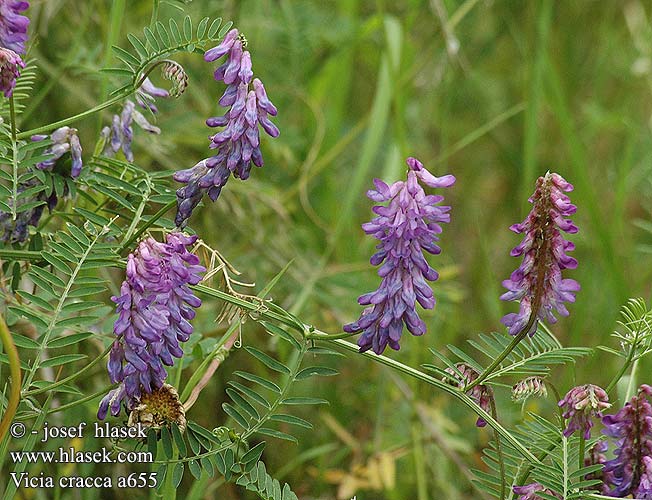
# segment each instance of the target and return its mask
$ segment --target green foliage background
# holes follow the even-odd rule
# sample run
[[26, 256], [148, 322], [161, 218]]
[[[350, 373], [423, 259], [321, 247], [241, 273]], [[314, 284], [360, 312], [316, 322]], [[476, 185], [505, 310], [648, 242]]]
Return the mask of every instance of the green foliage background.
[[[197, 20], [207, 15], [232, 20], [248, 40], [255, 71], [279, 110], [280, 139], [262, 141], [266, 165], [245, 183], [231, 179], [218, 202], [195, 213], [190, 225], [261, 289], [290, 259], [294, 262], [273, 291], [275, 301], [309, 323], [333, 334], [360, 314], [356, 296], [376, 288], [379, 279], [368, 263], [374, 243], [363, 235], [359, 225], [371, 217], [371, 202], [363, 196], [375, 176], [391, 181], [403, 176], [405, 156], [417, 156], [436, 176], [452, 172], [459, 180], [445, 198], [453, 206], [452, 221], [442, 233], [442, 254], [430, 260], [442, 275], [435, 287], [438, 306], [425, 314], [429, 332], [422, 338], [404, 337], [401, 351], [389, 355], [414, 366], [433, 361], [428, 347], [444, 351], [446, 345], [502, 328], [498, 320], [516, 305], [500, 303], [501, 283], [518, 264], [508, 253], [519, 239], [506, 228], [525, 217], [536, 177], [552, 169], [575, 185], [578, 270], [569, 274], [583, 285], [569, 317], [551, 328], [566, 346], [615, 345], [610, 336], [621, 305], [632, 295], [649, 298], [652, 242], [652, 105], [652, 10], [646, 2], [431, 0], [227, 1], [195, 0], [184, 7]], [[476, 418], [425, 386], [407, 382], [363, 359], [347, 358], [334, 364], [342, 374], [303, 388], [304, 392], [331, 400], [331, 406], [302, 411], [316, 429], [300, 434], [299, 445], [283, 442], [267, 446], [263, 458], [279, 480], [288, 481], [300, 498], [333, 498], [350, 481], [359, 480], [358, 499], [477, 498], [468, 480], [468, 467], [481, 467], [479, 450], [492, 436], [472, 425]], [[97, 71], [107, 63], [103, 46], [115, 28], [114, 43], [127, 47], [126, 34], [149, 24], [151, 1], [129, 0], [125, 11], [111, 14], [111, 1], [50, 0], [32, 5], [33, 57], [38, 59], [37, 94], [28, 102], [21, 126], [23, 130], [90, 108], [109, 85]], [[179, 100], [159, 103], [161, 137], [148, 137], [136, 130], [135, 163], [150, 170], [185, 169], [209, 154], [205, 118], [219, 113], [217, 102], [223, 88], [212, 80], [212, 67], [197, 56], [183, 54], [178, 58], [190, 76], [189, 88]], [[189, 415], [211, 429], [227, 419], [221, 408], [226, 380], [251, 359], [236, 350], [224, 363]], [[618, 359], [601, 353], [570, 370], [553, 370], [553, 378], [564, 391], [574, 382], [606, 384], [618, 368]], [[242, 344], [280, 351], [265, 332], [245, 323]], [[215, 498], [210, 478], [197, 485], [188, 474], [181, 488], [187, 498]], [[101, 124], [95, 116], [77, 125], [86, 152], [91, 152]], [[508, 391], [497, 391], [500, 417], [509, 423], [519, 419], [521, 408], [509, 402]], [[220, 336], [225, 328], [211, 323], [218, 311], [202, 310], [203, 335]], [[219, 498], [244, 498], [245, 493], [233, 486], [220, 488]], [[170, 4], [162, 3], [159, 19], [181, 15]], [[552, 413], [553, 397], [528, 409]], [[380, 463], [385, 481], [368, 472]], [[104, 124], [115, 109], [105, 111]], [[639, 372], [649, 373], [649, 361]]]

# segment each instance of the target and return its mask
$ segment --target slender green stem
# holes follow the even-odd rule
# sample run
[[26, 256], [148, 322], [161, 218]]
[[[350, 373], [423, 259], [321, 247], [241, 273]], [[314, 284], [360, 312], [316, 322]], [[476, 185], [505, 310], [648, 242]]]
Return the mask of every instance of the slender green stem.
[[417, 500], [428, 500], [428, 487], [427, 483], [425, 465], [423, 445], [423, 438], [420, 434], [420, 429], [416, 422], [412, 422], [411, 426], [413, 453], [417, 486]]
[[628, 383], [627, 389], [625, 395], [625, 401], [629, 401], [633, 397], [635, 390], [638, 369], [640, 358], [633, 362]]
[[77, 114], [49, 124], [45, 125], [17, 134], [17, 138], [20, 139], [26, 138], [36, 134], [50, 131], [82, 119], [95, 113], [111, 106], [121, 101], [126, 97], [134, 93], [134, 89], [130, 88], [117, 94], [113, 97], [89, 109]]
[[585, 438], [583, 433], [580, 434], [579, 449], [579, 456], [578, 465], [580, 469], [584, 467], [584, 461], [586, 442]]
[[153, 4], [151, 17], [150, 22], [150, 30], [154, 30], [156, 22], [157, 22], [160, 5], [160, 0], [153, 0]]
[[73, 374], [61, 380], [39, 389], [35, 389], [24, 392], [24, 397], [37, 395], [46, 392], [50, 391], [58, 387], [74, 380], [78, 378], [98, 364], [111, 350], [111, 344], [102, 353], [91, 362]]
[[176, 205], [176, 200], [169, 203], [163, 207], [157, 212], [147, 221], [130, 237], [122, 244], [119, 250], [119, 253], [122, 253], [130, 248], [133, 243], [150, 227], [166, 213], [172, 208]]
[[324, 334], [306, 333], [306, 339], [332, 340], [341, 339], [346, 339], [351, 337], [357, 335], [357, 333], [351, 333], [329, 334]]
[[8, 400], [6, 410], [0, 422], [0, 441], [1, 443], [17, 410], [20, 400], [21, 374], [19, 355], [10, 333], [4, 319], [0, 315], [0, 340], [8, 358], [11, 378], [11, 391]]
[[15, 221], [17, 217], [18, 180], [18, 148], [16, 124], [16, 119], [14, 99], [13, 94], [9, 99], [11, 135], [12, 143], [12, 168], [13, 172], [12, 189], [12, 199], [11, 206], [12, 220]]
[[[500, 439], [500, 435], [494, 428], [494, 433], [496, 445], [496, 450], [499, 463], [501, 480], [500, 499], [503, 500], [505, 499], [506, 491], [506, 477], [505, 470], [504, 457], [502, 451], [502, 445]], [[496, 421], [498, 420], [496, 407], [495, 400], [492, 393], [490, 400], [490, 407], [492, 416]]]
[[[106, 394], [114, 386], [108, 386], [92, 394], [63, 405], [54, 408], [47, 411], [47, 415], [54, 413], [61, 412], [80, 405], [92, 400], [98, 397]], [[38, 413], [30, 413], [19, 416], [18, 420], [27, 420], [38, 416]]]
[[[126, 0], [114, 0], [111, 5], [109, 29], [106, 41], [104, 45], [104, 50], [103, 67], [109, 67], [112, 59], [112, 46], [118, 43], [119, 36], [126, 5]], [[106, 100], [108, 95], [108, 74], [102, 73], [100, 84], [99, 100], [102, 101]], [[97, 134], [102, 129], [102, 117], [98, 115], [97, 126]]]
[[[552, 382], [548, 381], [546, 383], [550, 388], [552, 391], [556, 401], [558, 402], [562, 400], [560, 393]], [[561, 429], [563, 433], [565, 427], [564, 422], [565, 420], [563, 416], [563, 409], [558, 405], [556, 405], [558, 413], [559, 413]]]
[[563, 470], [562, 494], [562, 498], [567, 498], [567, 494], [569, 489], [569, 478], [568, 469], [570, 468], [565, 465], [569, 463], [568, 454], [568, 438], [562, 434], [561, 438], [562, 446], [562, 464], [564, 464], [562, 468]]
[[125, 234], [124, 239], [129, 240], [133, 234], [135, 230], [138, 223], [141, 219], [142, 214], [146, 206], [149, 202], [149, 198], [151, 193], [151, 185], [148, 178], [146, 192], [145, 192], [129, 227]]
[[482, 372], [476, 379], [465, 386], [464, 392], [466, 392], [475, 386], [483, 382], [502, 362], [525, 337], [537, 320], [536, 313], [533, 312], [524, 328], [515, 336], [511, 342], [503, 351], [500, 355], [496, 357], [490, 365], [485, 369]]
[[615, 387], [622, 377], [630, 367], [634, 354], [634, 346], [630, 346], [629, 351], [625, 360], [618, 372], [610, 382], [605, 390], [609, 394]]
[[37, 251], [18, 250], [6, 249], [0, 249], [0, 259], [12, 260], [25, 261], [36, 262], [40, 262], [44, 260], [41, 252]]

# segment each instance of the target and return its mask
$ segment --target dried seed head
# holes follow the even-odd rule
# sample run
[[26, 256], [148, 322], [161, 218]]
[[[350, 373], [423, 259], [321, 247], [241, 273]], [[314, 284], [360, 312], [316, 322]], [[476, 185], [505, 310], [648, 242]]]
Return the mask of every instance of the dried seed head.
[[140, 423], [146, 429], [152, 428], [157, 429], [164, 427], [169, 427], [173, 423], [177, 425], [182, 432], [185, 430], [186, 424], [185, 410], [179, 399], [178, 393], [174, 387], [168, 384], [164, 384], [161, 388], [155, 390], [150, 394], [144, 393], [141, 397], [139, 402], [129, 414], [128, 423], [129, 426], [134, 426]]

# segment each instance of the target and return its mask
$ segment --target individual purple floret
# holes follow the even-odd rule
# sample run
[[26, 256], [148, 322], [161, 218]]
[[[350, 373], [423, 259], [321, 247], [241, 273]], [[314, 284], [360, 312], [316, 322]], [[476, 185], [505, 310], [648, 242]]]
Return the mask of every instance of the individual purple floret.
[[[455, 386], [461, 390], [476, 379], [479, 375], [477, 371], [462, 362], [455, 365], [457, 370], [462, 374], [462, 379], [452, 368], [446, 368], [445, 372], [450, 373], [455, 382], [448, 378], [444, 381]], [[487, 413], [491, 413], [491, 403], [493, 399], [493, 392], [490, 387], [482, 384], [477, 384], [465, 393]], [[479, 417], [476, 422], [476, 427], [483, 427], [487, 425], [485, 418]]]
[[155, 105], [155, 97], [167, 98], [171, 96], [167, 90], [155, 86], [147, 76], [136, 93], [136, 100], [139, 106], [144, 109], [148, 109], [154, 114], [158, 112], [158, 109]]
[[582, 430], [584, 439], [589, 439], [594, 417], [602, 417], [602, 410], [609, 408], [608, 395], [605, 390], [596, 385], [590, 384], [583, 385], [575, 387], [568, 392], [563, 399], [558, 402], [558, 406], [564, 408], [563, 418], [568, 419], [567, 427], [563, 432], [564, 436], [568, 437], [578, 430]]
[[260, 148], [259, 125], [270, 137], [277, 137], [280, 130], [270, 121], [269, 116], [276, 116], [277, 110], [268, 97], [261, 81], [253, 78], [250, 52], [246, 51], [237, 29], [229, 31], [220, 45], [205, 52], [205, 60], [211, 62], [228, 54], [227, 60], [214, 72], [215, 80], [226, 82], [227, 88], [218, 103], [229, 110], [222, 116], [208, 118], [205, 123], [210, 127], [224, 127], [221, 131], [211, 136], [210, 148], [215, 149], [217, 154], [197, 163], [194, 167], [177, 172], [174, 179], [187, 185], [177, 190], [178, 208], [175, 223], [182, 228], [205, 193], [213, 202], [217, 199], [231, 174], [235, 177], [245, 180], [249, 177], [252, 166], [263, 167], [263, 160]]
[[527, 334], [534, 335], [539, 320], [546, 320], [551, 323], [557, 322], [553, 309], [563, 316], [570, 314], [563, 302], [575, 302], [575, 292], [579, 291], [580, 285], [573, 279], [562, 279], [562, 269], [573, 269], [577, 267], [577, 261], [566, 253], [575, 249], [575, 245], [562, 237], [560, 230], [572, 234], [578, 232], [577, 228], [568, 217], [576, 212], [576, 208], [564, 193], [573, 190], [573, 186], [557, 174], [548, 172], [545, 176], [538, 179], [536, 190], [529, 200], [533, 205], [532, 210], [522, 223], [513, 225], [509, 228], [516, 233], [525, 235], [521, 243], [510, 252], [513, 257], [523, 256], [522, 263], [502, 285], [509, 291], [499, 297], [504, 301], [520, 300], [520, 309], [518, 313], [509, 313], [500, 320], [507, 327], [511, 335], [518, 335], [531, 322]]
[[121, 287], [120, 296], [112, 297], [119, 315], [114, 325], [115, 340], [109, 357], [108, 370], [111, 382], [120, 384], [101, 400], [97, 418], [104, 419], [110, 409], [112, 415], [117, 416], [120, 412], [122, 401], [130, 411], [143, 393], [150, 393], [163, 385], [167, 375], [164, 365], [172, 366], [175, 358], [180, 358], [184, 352], [178, 343], [187, 341], [193, 330], [190, 320], [196, 315], [194, 309], [201, 305], [201, 300], [194, 295], [188, 286], [199, 283], [205, 268], [199, 264], [199, 258], [186, 248], [197, 240], [197, 236], [187, 236], [181, 233], [167, 234], [166, 243], [158, 242], [150, 237], [140, 242], [137, 250], [128, 257], [126, 278]]
[[444, 198], [438, 195], [426, 195], [419, 182], [434, 188], [450, 187], [455, 181], [455, 176], [448, 175], [438, 178], [429, 173], [417, 159], [411, 157], [407, 159], [408, 170], [407, 181], [398, 181], [390, 186], [378, 178], [374, 180], [376, 189], [366, 192], [369, 198], [379, 203], [389, 202], [387, 206], [377, 205], [372, 209], [378, 216], [362, 226], [366, 233], [378, 239], [377, 251], [370, 259], [372, 266], [384, 263], [377, 271], [382, 280], [378, 290], [359, 296], [359, 304], [368, 306], [357, 321], [343, 326], [344, 331], [350, 333], [363, 332], [358, 341], [361, 353], [370, 349], [380, 355], [388, 345], [398, 351], [404, 324], [413, 335], [425, 334], [426, 326], [416, 311], [416, 301], [425, 309], [432, 309], [436, 303], [433, 293], [426, 280], [433, 281], [438, 280], [438, 274], [428, 263], [423, 254], [424, 250], [432, 254], [439, 254], [441, 250], [436, 243], [439, 239], [437, 235], [443, 231], [439, 223], [449, 223], [449, 206], [437, 206]]
[[17, 53], [10, 49], [0, 47], [0, 93], [1, 91], [6, 98], [11, 97], [16, 84], [16, 80], [20, 75], [20, 70], [25, 67], [25, 64]]
[[19, 54], [25, 54], [25, 43], [28, 39], [27, 30], [30, 22], [29, 18], [19, 14], [29, 8], [29, 2], [16, 0], [0, 0], [0, 46], [11, 50]]
[[44, 135], [36, 135], [32, 136], [32, 141], [40, 141], [49, 137], [53, 142], [42, 154], [53, 155], [48, 160], [35, 164], [38, 169], [51, 171], [58, 160], [69, 151], [72, 159], [71, 176], [75, 180], [80, 174], [83, 166], [82, 159], [82, 148], [77, 133], [77, 129], [64, 126], [54, 131], [50, 136]]
[[605, 483], [612, 487], [606, 491], [607, 495], [621, 498], [631, 494], [636, 499], [652, 499], [652, 387], [645, 384], [639, 388], [638, 393], [616, 415], [606, 415], [601, 419], [605, 427], [603, 434], [617, 439], [614, 459], [606, 461], [604, 469]]
[[545, 499], [541, 496], [536, 493], [545, 493], [561, 499], [562, 497], [558, 494], [546, 488], [539, 483], [535, 482], [533, 483], [521, 486], [513, 486], [513, 492], [518, 495], [519, 495], [518, 500], [543, 500]]

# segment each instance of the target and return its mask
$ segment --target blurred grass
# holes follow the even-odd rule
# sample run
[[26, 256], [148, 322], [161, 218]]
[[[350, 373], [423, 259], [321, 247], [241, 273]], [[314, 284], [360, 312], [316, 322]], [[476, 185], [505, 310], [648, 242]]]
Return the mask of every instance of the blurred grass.
[[[555, 170], [575, 185], [578, 269], [568, 274], [583, 285], [569, 316], [552, 328], [562, 342], [572, 345], [614, 344], [609, 337], [621, 306], [630, 295], [650, 298], [651, 252], [651, 145], [652, 49], [650, 4], [640, 2], [541, 2], [423, 0], [237, 1], [195, 0], [186, 7], [193, 17], [220, 16], [235, 23], [247, 37], [255, 71], [279, 109], [280, 139], [262, 141], [266, 165], [243, 184], [232, 178], [218, 202], [195, 215], [190, 225], [261, 288], [292, 258], [295, 263], [274, 290], [274, 299], [306, 321], [333, 333], [360, 314], [356, 296], [376, 288], [379, 279], [367, 263], [374, 244], [359, 229], [372, 215], [364, 193], [376, 175], [391, 181], [402, 176], [405, 156], [414, 155], [437, 175], [453, 173], [459, 180], [445, 198], [453, 206], [452, 221], [442, 234], [442, 254], [431, 261], [443, 277], [435, 284], [436, 310], [424, 312], [430, 331], [420, 340], [406, 334], [396, 358], [414, 365], [431, 361], [428, 350], [500, 328], [499, 318], [516, 305], [499, 303], [500, 284], [519, 263], [508, 255], [519, 239], [506, 228], [525, 217], [536, 177]], [[366, 485], [357, 494], [359, 499], [450, 498], [474, 498], [470, 484], [455, 462], [480, 467], [479, 449], [490, 437], [488, 431], [473, 428], [473, 417], [426, 387], [411, 385], [412, 401], [385, 369], [353, 358], [334, 362], [343, 375], [303, 390], [328, 398], [332, 403], [325, 414], [304, 415], [316, 424], [316, 431], [302, 434], [299, 446], [276, 442], [264, 452], [270, 470], [280, 471], [302, 498], [332, 498], [348, 484]], [[105, 56], [100, 42], [109, 39], [111, 2], [52, 0], [32, 3], [31, 13], [38, 40], [33, 50], [41, 65], [40, 90], [26, 112], [23, 129], [83, 110], [102, 93], [102, 81], [96, 72]], [[190, 88], [178, 101], [160, 103], [159, 123], [164, 135], [152, 138], [136, 130], [136, 162], [153, 169], [187, 168], [209, 154], [204, 118], [218, 113], [216, 102], [223, 89], [211, 79], [212, 68], [198, 57], [180, 56], [190, 76]], [[224, 385], [232, 371], [251, 361], [235, 352], [190, 414], [207, 426], [220, 425]], [[574, 381], [605, 384], [617, 368], [618, 361], [601, 354], [553, 378], [563, 388]], [[126, 47], [126, 33], [149, 25], [150, 1], [130, 0], [117, 40]], [[395, 460], [395, 486], [375, 491], [370, 459], [386, 452]], [[98, 122], [94, 117], [78, 125], [85, 151], [92, 151]], [[245, 324], [243, 343], [274, 349], [265, 333]], [[499, 390], [499, 412], [506, 422], [518, 419], [521, 411]], [[193, 486], [191, 498], [212, 497], [214, 485]], [[220, 489], [220, 498], [244, 498], [230, 486]], [[179, 16], [177, 10], [163, 2], [159, 17]], [[212, 328], [210, 307], [202, 308], [207, 331]], [[552, 411], [553, 401], [546, 401], [529, 410]], [[346, 443], [334, 422], [346, 430], [352, 439]], [[649, 361], [639, 373], [649, 373]]]

